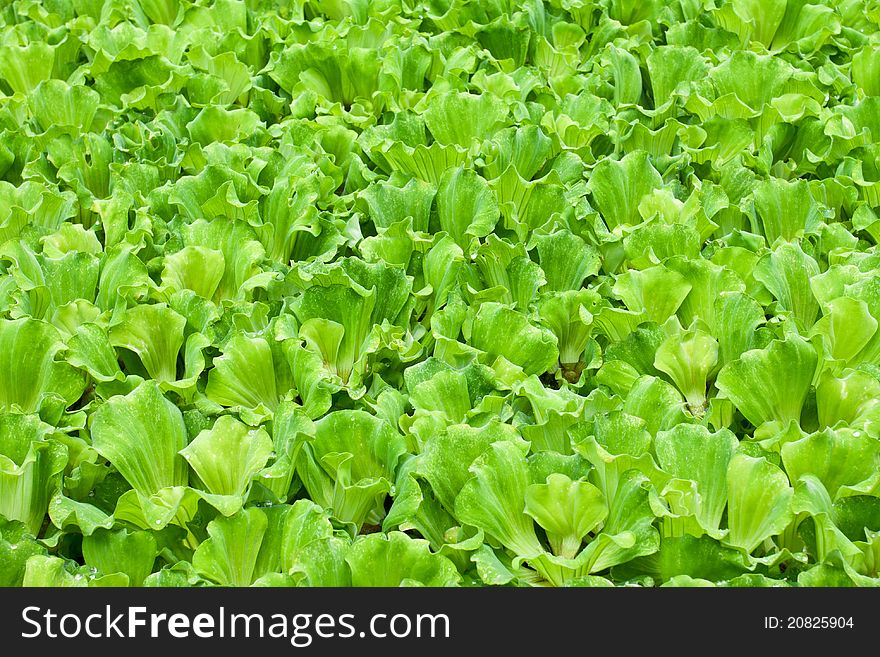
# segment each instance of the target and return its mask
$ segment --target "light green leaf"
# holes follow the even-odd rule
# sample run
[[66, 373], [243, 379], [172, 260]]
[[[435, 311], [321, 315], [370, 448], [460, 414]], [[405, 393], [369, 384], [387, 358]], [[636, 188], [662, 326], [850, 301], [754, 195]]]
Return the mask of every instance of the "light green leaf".
[[787, 241], [792, 241], [809, 233], [815, 232], [822, 218], [818, 205], [811, 195], [807, 181], [801, 180], [790, 182], [776, 178], [772, 178], [759, 184], [755, 190], [755, 208], [762, 223], [764, 235], [768, 244], [772, 246], [779, 237]]
[[694, 417], [701, 417], [706, 410], [707, 378], [718, 361], [718, 342], [707, 332], [695, 329], [672, 335], [660, 345], [655, 356], [654, 367], [668, 375], [676, 385], [687, 401], [689, 409]]
[[279, 396], [276, 375], [276, 367], [283, 368], [283, 363], [276, 364], [274, 355], [268, 342], [260, 337], [249, 337], [243, 334], [237, 334], [226, 344], [222, 355], [214, 359], [214, 367], [208, 372], [208, 380], [205, 392], [209, 399], [224, 406], [239, 406], [250, 409], [264, 408], [273, 411], [279, 402]]
[[588, 359], [582, 359], [586, 351], [593, 351], [588, 347], [593, 331], [594, 311], [598, 308], [600, 297], [592, 290], [581, 289], [579, 290], [567, 290], [543, 297], [539, 303], [538, 311], [542, 324], [548, 328], [556, 338], [559, 348], [559, 360], [563, 369], [563, 373], [570, 382], [575, 383], [579, 377], [578, 367], [574, 367], [581, 363], [588, 365]]
[[207, 524], [208, 538], [199, 545], [192, 556], [192, 566], [200, 575], [223, 586], [248, 586], [253, 582], [256, 563], [261, 543], [268, 526], [266, 515], [257, 507], [242, 510], [230, 517], [218, 517]]
[[0, 47], [0, 74], [13, 91], [28, 94], [38, 86], [41, 81], [51, 79], [56, 50], [44, 41], [35, 40], [26, 45], [16, 45], [11, 43]]
[[640, 223], [638, 207], [643, 197], [653, 190], [662, 186], [662, 180], [659, 174], [649, 161], [647, 153], [638, 151], [627, 155], [619, 161], [608, 159], [601, 160], [593, 170], [588, 183], [588, 187], [596, 202], [597, 207], [609, 229], [613, 230], [619, 226], [631, 226]]
[[185, 318], [164, 304], [137, 305], [125, 311], [118, 323], [110, 326], [110, 341], [113, 346], [129, 350], [137, 355], [151, 378], [161, 382], [172, 382], [177, 380], [177, 357], [184, 340]]
[[836, 430], [828, 429], [782, 445], [781, 454], [785, 470], [793, 482], [808, 474], [817, 477], [834, 500], [842, 486], [852, 486], [863, 482], [874, 474], [880, 461], [880, 442], [860, 431], [842, 428]]
[[491, 233], [499, 217], [499, 209], [497, 200], [485, 180], [471, 170], [460, 167], [447, 170], [441, 177], [436, 200], [440, 228], [449, 234], [460, 247], [467, 249], [472, 238], [484, 237]]
[[387, 423], [373, 415], [361, 410], [338, 410], [330, 413], [315, 423], [315, 438], [304, 445], [297, 458], [296, 469], [311, 499], [333, 510], [334, 516], [345, 522], [351, 522], [359, 527], [373, 514], [379, 514], [382, 501], [391, 488], [399, 458], [406, 452], [404, 437]]
[[461, 520], [483, 530], [523, 559], [528, 560], [539, 556], [543, 550], [537, 538], [532, 521], [524, 512], [526, 490], [529, 484], [527, 464], [522, 448], [514, 442], [503, 441], [492, 444], [469, 468], [474, 476], [463, 485], [455, 500], [455, 516]]
[[367, 586], [392, 587], [406, 585], [437, 587], [455, 586], [460, 580], [458, 572], [452, 562], [441, 555], [431, 553], [427, 541], [412, 538], [401, 532], [393, 531], [386, 534], [372, 534], [361, 538], [353, 543], [345, 558], [351, 569], [352, 586]]
[[755, 346], [755, 331], [765, 320], [764, 312], [760, 305], [751, 297], [745, 294], [737, 292], [723, 292], [715, 299], [715, 323], [716, 327], [714, 333], [718, 341], [718, 359], [720, 364], [725, 365], [739, 358], [742, 354]]
[[709, 531], [719, 529], [724, 509], [727, 503], [727, 472], [729, 463], [739, 443], [734, 434], [725, 428], [711, 434], [704, 426], [683, 424], [666, 431], [660, 431], [655, 439], [655, 448], [660, 467], [674, 477], [696, 482], [699, 496], [697, 516], [703, 528]]
[[525, 493], [525, 512], [546, 530], [548, 539], [555, 555], [572, 558], [576, 555], [585, 536], [592, 531], [604, 520], [608, 513], [601, 491], [592, 484], [585, 481], [573, 481], [564, 474], [550, 474], [544, 484], [533, 484], [527, 487]]
[[144, 381], [127, 395], [113, 397], [97, 409], [91, 417], [90, 429], [94, 448], [115, 467], [139, 494], [148, 496], [168, 487], [185, 486], [187, 482], [186, 461], [178, 454], [187, 444], [185, 425], [180, 410], [164, 397], [155, 381]]
[[30, 318], [22, 318], [14, 320], [0, 319], [0, 369], [5, 373], [0, 384], [0, 409], [30, 413], [38, 411], [47, 403], [60, 404], [61, 408], [65, 408], [79, 398], [85, 386], [82, 376], [72, 367], [57, 357], [64, 348], [59, 332], [48, 323]]
[[28, 531], [25, 525], [19, 522], [0, 519], [0, 585], [7, 587], [13, 587], [22, 586], [27, 560], [33, 556], [46, 554], [46, 548], [38, 542]]
[[68, 450], [63, 444], [47, 437], [51, 429], [34, 416], [10, 415], [0, 415], [0, 514], [7, 519], [21, 521], [34, 537], [40, 534], [50, 500], [61, 484], [61, 475], [68, 463]]
[[290, 504], [263, 507], [268, 523], [260, 548], [254, 572], [255, 576], [259, 577], [269, 573], [288, 573], [296, 570], [305, 550], [314, 545], [322, 543], [333, 537], [333, 528], [327, 512], [316, 504], [308, 500], [302, 499]]
[[649, 74], [655, 107], [659, 107], [669, 101], [677, 90], [686, 89], [690, 83], [698, 81], [704, 78], [707, 70], [706, 62], [698, 50], [690, 46], [675, 46], [669, 45], [654, 48], [646, 59], [647, 70]]
[[558, 360], [558, 351], [555, 336], [545, 329], [538, 328], [523, 314], [493, 301], [480, 305], [473, 319], [470, 335], [465, 336], [473, 347], [486, 352], [492, 356], [502, 356], [522, 369], [526, 375], [542, 373], [554, 367]]
[[243, 497], [253, 477], [267, 462], [272, 452], [273, 444], [268, 434], [261, 428], [252, 430], [231, 416], [220, 416], [211, 429], [200, 432], [180, 453], [187, 461], [199, 479], [212, 494], [218, 495]]
[[816, 388], [816, 399], [819, 424], [823, 427], [833, 427], [842, 421], [854, 429], [862, 428], [873, 437], [880, 435], [880, 381], [872, 375], [856, 370], [848, 370], [840, 378], [825, 374], [820, 380]]
[[621, 299], [629, 310], [641, 314], [645, 321], [651, 321], [661, 324], [676, 312], [692, 288], [691, 284], [680, 274], [660, 264], [641, 270], [630, 270], [618, 276], [613, 288], [613, 293]]
[[400, 187], [387, 182], [378, 182], [362, 191], [360, 195], [367, 207], [369, 215], [376, 228], [387, 228], [408, 218], [412, 219], [413, 231], [428, 231], [429, 213], [437, 191], [433, 185], [413, 177]]
[[798, 243], [785, 242], [777, 246], [775, 250], [761, 258], [756, 265], [754, 273], [755, 278], [767, 288], [779, 304], [781, 309], [789, 313], [804, 331], [808, 331], [814, 323], [819, 312], [819, 304], [812, 292], [810, 278], [819, 274], [819, 267], [815, 260], [804, 252]]
[[716, 385], [726, 398], [730, 399], [747, 420], [757, 427], [768, 420], [777, 420], [783, 423], [800, 420], [800, 415], [812, 382], [817, 363], [817, 356], [811, 345], [797, 336], [791, 336], [783, 340], [775, 340], [765, 349], [754, 349], [743, 353], [740, 358], [725, 365], [718, 374]]
[[490, 94], [452, 93], [436, 95], [424, 113], [425, 124], [439, 144], [451, 144], [469, 148], [474, 140], [481, 140], [493, 135], [502, 120], [506, 117], [507, 111], [500, 99]]
[[482, 427], [473, 427], [463, 424], [448, 426], [445, 431], [431, 435], [425, 443], [419, 460], [418, 471], [424, 475], [438, 499], [450, 512], [454, 511], [456, 497], [468, 479], [472, 476], [469, 470], [472, 463], [496, 441], [509, 441], [517, 439], [516, 431], [508, 425], [493, 420]]
[[785, 474], [782, 470], [765, 459], [737, 454], [730, 460], [727, 471], [728, 505], [728, 519], [729, 533], [724, 542], [750, 553], [766, 539], [781, 533], [794, 517], [791, 507], [793, 491]]
[[648, 501], [648, 480], [640, 473], [634, 470], [629, 470], [622, 474], [614, 501], [609, 504], [609, 512], [601, 532], [588, 544], [577, 558], [577, 563], [584, 564], [583, 569], [590, 573], [600, 572], [605, 569], [657, 551], [660, 544], [659, 534], [653, 525], [655, 519]]
[[222, 252], [201, 246], [187, 246], [179, 251], [165, 256], [165, 262], [162, 274], [162, 286], [174, 290], [180, 290], [189, 289], [205, 299], [212, 299], [223, 277], [226, 264]]
[[544, 235], [535, 235], [534, 239], [537, 249], [541, 267], [546, 277], [548, 289], [557, 290], [577, 290], [581, 288], [586, 278], [595, 275], [599, 272], [601, 262], [598, 251], [572, 232], [563, 229]]
[[858, 354], [870, 343], [877, 333], [878, 321], [871, 313], [869, 307], [864, 301], [845, 296], [841, 296], [828, 301], [826, 313], [817, 320], [810, 332], [811, 336], [817, 335], [821, 337], [827, 356], [844, 364], [858, 363]]
[[155, 559], [159, 552], [156, 540], [150, 532], [136, 530], [131, 532], [125, 529], [113, 530], [100, 529], [83, 538], [82, 549], [86, 564], [107, 575], [119, 572], [127, 575], [130, 586], [142, 586], [145, 579], [152, 571]]

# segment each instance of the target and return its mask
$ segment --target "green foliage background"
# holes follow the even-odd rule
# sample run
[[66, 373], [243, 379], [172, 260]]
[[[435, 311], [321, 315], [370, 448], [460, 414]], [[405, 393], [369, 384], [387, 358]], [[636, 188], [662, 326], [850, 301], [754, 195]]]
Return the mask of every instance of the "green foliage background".
[[880, 12], [877, 0], [307, 0], [5, 0], [0, 3], [0, 585], [178, 586], [525, 586], [873, 586], [880, 582]]

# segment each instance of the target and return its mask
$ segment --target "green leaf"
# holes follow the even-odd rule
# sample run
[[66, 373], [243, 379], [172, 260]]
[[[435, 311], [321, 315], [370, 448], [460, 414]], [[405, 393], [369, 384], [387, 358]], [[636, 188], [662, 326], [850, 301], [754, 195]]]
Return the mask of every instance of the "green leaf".
[[304, 347], [296, 340], [288, 340], [284, 342], [283, 348], [289, 364], [292, 382], [297, 392], [303, 408], [309, 418], [318, 418], [331, 408], [332, 404], [331, 394], [337, 389], [328, 379], [323, 368], [323, 363], [319, 355]]
[[506, 116], [507, 112], [501, 100], [490, 94], [447, 93], [436, 96], [424, 113], [425, 124], [439, 144], [451, 144], [469, 148], [474, 140], [480, 140], [490, 137]]
[[817, 356], [811, 345], [799, 337], [791, 336], [783, 340], [775, 340], [765, 349], [754, 349], [743, 353], [740, 358], [725, 365], [718, 374], [716, 384], [724, 396], [730, 399], [747, 420], [757, 427], [767, 421], [777, 420], [783, 423], [800, 420], [801, 412], [812, 382], [817, 363]]
[[472, 476], [469, 469], [474, 460], [486, 451], [493, 442], [508, 441], [518, 438], [513, 428], [496, 420], [488, 423], [482, 427], [474, 427], [463, 424], [448, 426], [445, 431], [432, 434], [425, 443], [419, 460], [418, 471], [424, 475], [438, 499], [449, 511], [454, 511], [456, 497], [468, 479]]
[[136, 531], [130, 532], [126, 529], [112, 530], [100, 529], [90, 535], [83, 538], [82, 549], [86, 564], [105, 574], [122, 573], [126, 575], [130, 586], [142, 586], [145, 579], [152, 571], [155, 559], [159, 552], [156, 541], [151, 533], [144, 531]]
[[0, 48], [0, 74], [13, 91], [27, 94], [36, 88], [40, 82], [51, 78], [55, 58], [56, 50], [47, 43], [35, 40], [25, 45], [5, 45]]
[[114, 518], [103, 510], [92, 504], [71, 499], [58, 493], [49, 501], [48, 515], [54, 525], [60, 529], [68, 529], [73, 525], [84, 537], [93, 534], [98, 528], [111, 529], [114, 524]]
[[486, 163], [483, 174], [489, 179], [497, 178], [512, 166], [524, 180], [531, 180], [552, 153], [552, 141], [537, 125], [526, 125], [503, 129], [484, 144], [483, 148], [486, 153]]
[[76, 332], [68, 341], [69, 348], [67, 362], [76, 367], [85, 369], [92, 378], [101, 382], [108, 382], [120, 379], [124, 376], [120, 367], [116, 353], [111, 344], [108, 332], [96, 324], [90, 323], [84, 323], [78, 327]]
[[249, 586], [253, 581], [259, 549], [268, 526], [266, 515], [257, 507], [242, 510], [230, 517], [218, 517], [207, 524], [208, 538], [200, 544], [193, 554], [192, 561], [193, 569], [202, 576], [222, 586]]
[[360, 197], [364, 199], [371, 220], [377, 228], [387, 228], [408, 218], [412, 218], [412, 228], [417, 231], [427, 231], [431, 206], [437, 192], [434, 186], [417, 178], [410, 178], [403, 186], [397, 186], [387, 182], [378, 182], [362, 191]]
[[567, 290], [542, 297], [538, 311], [542, 324], [548, 328], [557, 339], [559, 350], [559, 361], [563, 369], [563, 373], [570, 382], [575, 383], [579, 377], [578, 364], [582, 362], [586, 365], [590, 364], [585, 352], [596, 352], [590, 349], [594, 318], [592, 312], [597, 309], [599, 298], [594, 292], [584, 289], [579, 290]]
[[445, 557], [430, 552], [427, 541], [411, 538], [404, 533], [395, 531], [384, 534], [372, 534], [361, 538], [353, 543], [345, 558], [351, 569], [353, 586], [392, 587], [406, 585], [437, 587], [455, 586], [460, 580], [458, 572], [452, 562]]
[[528, 308], [535, 296], [538, 289], [547, 283], [543, 270], [529, 258], [523, 244], [512, 245], [505, 240], [498, 239], [495, 235], [491, 235], [471, 254], [488, 288], [483, 294], [488, 299], [495, 299], [510, 303], [520, 310]]
[[584, 549], [576, 561], [585, 564], [585, 570], [590, 573], [600, 572], [605, 569], [657, 551], [660, 544], [659, 534], [652, 525], [655, 519], [648, 502], [647, 479], [636, 470], [627, 470], [622, 476], [613, 502], [609, 503], [609, 513], [601, 532]]
[[521, 447], [514, 442], [503, 441], [493, 443], [485, 453], [478, 457], [469, 469], [474, 476], [463, 485], [455, 500], [455, 515], [464, 522], [484, 530], [490, 536], [499, 541], [522, 559], [528, 560], [539, 556], [543, 550], [537, 538], [532, 521], [524, 512], [526, 490], [529, 484], [527, 463]]
[[[22, 586], [27, 587], [84, 587], [89, 586], [89, 580], [81, 573], [74, 574], [75, 570], [71, 563], [59, 557], [41, 554], [31, 555], [26, 563], [23, 577]], [[128, 582], [123, 578], [121, 583], [116, 585], [124, 585]]]
[[177, 380], [177, 357], [184, 340], [185, 317], [163, 304], [142, 305], [126, 310], [118, 324], [114, 324], [110, 330], [110, 341], [113, 346], [130, 350], [137, 354], [150, 377], [161, 382], [172, 382]]
[[613, 293], [621, 299], [629, 310], [641, 314], [645, 321], [651, 321], [661, 324], [676, 312], [690, 292], [692, 287], [682, 275], [660, 264], [643, 270], [630, 270], [618, 276], [613, 288]]
[[102, 261], [96, 303], [101, 310], [113, 310], [125, 308], [129, 300], [133, 301], [142, 296], [153, 286], [145, 265], [134, 252], [134, 246], [127, 244], [119, 244], [106, 250], [105, 255]]
[[638, 207], [643, 197], [663, 185], [659, 174], [649, 161], [647, 153], [638, 151], [629, 154], [620, 160], [603, 159], [595, 167], [588, 183], [588, 187], [609, 230], [613, 230], [619, 226], [633, 226], [640, 222]]
[[78, 131], [89, 131], [101, 100], [100, 95], [85, 85], [70, 85], [59, 79], [46, 79], [38, 84], [29, 98], [29, 103], [35, 119], [44, 132], [54, 128], [72, 128]]
[[29, 558], [36, 555], [46, 555], [46, 549], [28, 531], [25, 525], [19, 522], [0, 519], [0, 585], [5, 587], [22, 586], [26, 564]]
[[269, 74], [288, 94], [303, 88], [313, 91], [327, 101], [349, 106], [357, 100], [371, 98], [378, 85], [379, 60], [372, 48], [356, 47], [342, 51], [335, 49], [328, 43], [319, 42], [307, 48], [301, 44], [294, 44], [280, 52], [280, 57], [273, 59]]
[[828, 429], [782, 445], [781, 454], [785, 470], [792, 481], [796, 481], [808, 473], [819, 479], [833, 500], [842, 486], [853, 486], [866, 480], [874, 474], [880, 461], [880, 443], [874, 438], [867, 436], [864, 432], [841, 428], [836, 430]]
[[243, 137], [252, 135], [262, 124], [258, 115], [252, 111], [242, 108], [228, 110], [215, 106], [209, 106], [202, 109], [193, 120], [186, 124], [191, 140], [204, 146], [214, 142], [238, 142]]
[[727, 500], [727, 473], [729, 463], [739, 443], [734, 434], [726, 429], [712, 433], [704, 426], [683, 424], [666, 431], [659, 432], [655, 439], [655, 449], [660, 467], [675, 478], [696, 482], [698, 495], [697, 517], [704, 529], [710, 531], [719, 529]]
[[844, 296], [840, 296], [828, 302], [826, 313], [815, 322], [809, 335], [820, 335], [827, 356], [844, 364], [857, 362], [857, 356], [870, 342], [877, 333], [878, 321], [871, 313], [869, 307], [864, 301]]
[[637, 104], [641, 98], [642, 86], [641, 72], [639, 66], [639, 61], [628, 51], [617, 47], [612, 44], [607, 47], [600, 61], [611, 70], [613, 81], [614, 95], [613, 99], [616, 106]]
[[716, 328], [714, 333], [718, 340], [718, 361], [723, 365], [738, 359], [745, 352], [755, 347], [755, 331], [765, 320], [764, 312], [760, 305], [751, 297], [745, 294], [736, 292], [722, 292], [715, 301]]
[[880, 418], [880, 381], [875, 377], [860, 371], [848, 371], [840, 378], [828, 375], [823, 376], [816, 388], [816, 399], [818, 419], [821, 427], [832, 427], [843, 421], [853, 429], [862, 428], [875, 438], [879, 434], [875, 427]]
[[180, 410], [164, 397], [155, 381], [144, 381], [127, 395], [112, 397], [92, 414], [90, 427], [93, 447], [115, 467], [139, 494], [148, 496], [168, 487], [185, 486], [187, 482], [186, 461], [178, 454], [187, 444], [185, 425]]
[[819, 312], [819, 304], [812, 292], [810, 278], [819, 274], [818, 264], [812, 257], [804, 253], [799, 244], [786, 242], [777, 246], [775, 250], [761, 258], [756, 265], [754, 273], [755, 278], [765, 286], [777, 301], [783, 311], [790, 313], [801, 328], [806, 331], [812, 327]]
[[47, 439], [47, 435], [51, 429], [34, 416], [4, 415], [0, 419], [0, 514], [8, 520], [16, 520], [24, 523], [29, 533], [35, 536], [40, 535], [51, 497], [61, 485], [61, 475], [68, 463], [68, 449], [62, 444], [52, 439]]
[[755, 190], [755, 208], [762, 223], [764, 235], [768, 244], [772, 246], [779, 237], [790, 242], [807, 234], [815, 232], [822, 217], [817, 204], [811, 195], [807, 181], [801, 180], [790, 182], [776, 178], [772, 178], [759, 184]]
[[266, 249], [266, 255], [274, 261], [288, 263], [296, 254], [296, 248], [303, 238], [323, 232], [318, 219], [318, 213], [315, 205], [320, 192], [312, 181], [303, 182], [290, 176], [277, 179], [268, 195], [264, 197], [262, 212], [263, 225], [256, 227], [255, 231]]
[[807, 545], [808, 550], [814, 554], [817, 561], [826, 562], [832, 554], [836, 553], [849, 560], [859, 556], [859, 549], [834, 525], [832, 501], [822, 482], [812, 475], [807, 474], [801, 477], [797, 482], [791, 509], [803, 519], [798, 528], [798, 533]]
[[474, 347], [486, 352], [492, 356], [502, 356], [522, 369], [526, 375], [542, 373], [554, 367], [558, 360], [558, 351], [555, 336], [545, 329], [538, 328], [523, 314], [495, 302], [488, 302], [480, 305], [474, 317], [468, 341]]
[[[266, 340], [260, 337], [249, 337], [243, 334], [236, 334], [226, 345], [221, 356], [214, 359], [214, 367], [208, 372], [208, 380], [205, 392], [209, 399], [221, 405], [234, 407], [239, 406], [250, 409], [265, 408], [271, 412], [277, 407], [279, 400], [276, 372], [275, 356]], [[284, 366], [279, 363], [279, 369]]]
[[646, 63], [651, 85], [655, 107], [659, 107], [672, 98], [673, 94], [680, 89], [686, 89], [691, 83], [696, 82], [704, 78], [707, 71], [706, 62], [698, 50], [690, 46], [677, 46], [669, 45], [654, 48], [646, 59]]
[[433, 188], [438, 185], [444, 173], [449, 170], [465, 164], [467, 160], [467, 151], [454, 144], [443, 144], [437, 141], [428, 146], [422, 144], [412, 147], [401, 141], [393, 141], [382, 147], [381, 152], [388, 164], [388, 168], [393, 172], [403, 174], [408, 177], [413, 177], [430, 184]]
[[668, 375], [676, 385], [687, 401], [689, 409], [695, 417], [701, 417], [705, 411], [706, 404], [707, 379], [718, 360], [718, 343], [711, 335], [704, 331], [697, 329], [674, 334], [665, 340], [657, 350], [653, 366]]
[[453, 370], [439, 372], [429, 379], [414, 386], [411, 391], [410, 402], [418, 411], [436, 412], [442, 415], [447, 422], [452, 423], [463, 422], [472, 407], [468, 386], [467, 376], [462, 372]]
[[759, 112], [774, 98], [781, 94], [785, 84], [792, 75], [794, 70], [785, 60], [767, 54], [763, 55], [748, 51], [737, 50], [727, 59], [709, 73], [709, 77], [714, 85], [719, 99], [730, 93], [751, 112]]
[[252, 478], [267, 462], [272, 452], [273, 444], [268, 434], [261, 428], [252, 430], [231, 416], [220, 416], [211, 429], [200, 432], [180, 453], [187, 461], [195, 473], [210, 493], [217, 495], [244, 497]]
[[471, 170], [459, 166], [445, 172], [440, 179], [436, 200], [440, 228], [449, 234], [460, 247], [468, 249], [470, 240], [475, 237], [480, 238], [491, 233], [499, 217], [499, 209], [497, 200], [485, 180]]
[[675, 388], [662, 379], [650, 376], [642, 376], [635, 382], [627, 397], [622, 409], [629, 415], [643, 419], [649, 432], [654, 435], [660, 430], [668, 429], [687, 420], [684, 410], [685, 405], [681, 396]]
[[689, 535], [672, 537], [663, 537], [658, 555], [649, 558], [656, 558], [658, 579], [667, 582], [678, 576], [684, 575], [716, 582], [733, 578], [747, 570], [747, 564], [739, 551], [726, 547], [708, 536], [697, 537]]
[[880, 84], [878, 74], [880, 71], [880, 46], [873, 44], [868, 44], [863, 47], [852, 55], [852, 74], [853, 82], [863, 90], [866, 96], [880, 96]]
[[219, 286], [224, 274], [226, 263], [222, 252], [201, 246], [188, 246], [178, 251], [165, 256], [164, 268], [162, 272], [162, 287], [177, 291], [186, 289], [191, 290], [205, 299], [212, 299]]
[[741, 548], [750, 554], [766, 539], [781, 533], [794, 518], [791, 506], [793, 490], [785, 473], [779, 468], [763, 458], [755, 458], [741, 454], [737, 454], [730, 460], [727, 471], [728, 505], [728, 519], [729, 533], [725, 541], [729, 545]]
[[563, 474], [550, 474], [544, 484], [533, 484], [527, 487], [525, 493], [525, 512], [544, 528], [555, 555], [572, 558], [576, 555], [585, 536], [592, 531], [606, 518], [608, 511], [601, 491], [592, 484], [585, 481], [573, 481]]
[[[235, 216], [246, 215], [247, 204], [241, 209], [231, 205], [226, 199], [230, 194], [235, 195], [232, 189], [234, 181], [221, 182], [207, 179], [194, 179], [192, 183], [195, 188], [192, 192], [181, 190], [177, 197], [172, 193], [168, 200], [175, 203], [186, 213], [192, 215], [193, 221], [181, 229], [184, 248], [191, 246], [218, 252], [222, 255], [224, 263], [222, 275], [211, 300], [217, 302], [228, 299], [247, 299], [254, 290], [265, 287], [275, 276], [273, 272], [263, 270], [261, 266], [265, 253], [263, 245], [255, 239], [254, 231], [249, 225]], [[177, 181], [178, 186], [191, 179], [182, 178]], [[207, 198], [190, 198], [190, 194], [199, 195]], [[209, 165], [201, 175], [213, 170]], [[209, 221], [201, 217], [212, 217]], [[213, 258], [217, 267], [217, 258]]]
[[399, 459], [406, 451], [404, 437], [386, 422], [364, 411], [358, 410], [338, 410], [330, 413], [315, 423], [315, 438], [303, 446], [296, 461], [297, 471], [311, 499], [333, 510], [333, 515], [344, 522], [351, 522], [359, 527], [372, 515], [378, 514], [381, 504], [391, 487]]
[[294, 571], [301, 562], [304, 552], [312, 546], [322, 543], [333, 537], [333, 528], [326, 511], [311, 501], [302, 499], [290, 504], [263, 507], [268, 523], [260, 548], [254, 572], [255, 576], [259, 577], [269, 573], [288, 573]]
[[59, 405], [63, 409], [78, 399], [85, 386], [82, 378], [73, 367], [57, 357], [64, 348], [59, 332], [48, 323], [26, 317], [14, 320], [0, 319], [0, 370], [6, 373], [0, 385], [0, 409], [31, 413], [38, 411], [47, 404]]
[[337, 537], [333, 537], [310, 543], [299, 551], [295, 564], [290, 571], [303, 575], [305, 585], [317, 587], [351, 587], [351, 571], [345, 559], [349, 549], [348, 542]]
[[599, 272], [601, 262], [598, 252], [578, 236], [567, 230], [560, 230], [544, 235], [534, 235], [541, 267], [546, 277], [548, 289], [557, 290], [577, 290], [581, 288], [586, 278], [595, 275]]

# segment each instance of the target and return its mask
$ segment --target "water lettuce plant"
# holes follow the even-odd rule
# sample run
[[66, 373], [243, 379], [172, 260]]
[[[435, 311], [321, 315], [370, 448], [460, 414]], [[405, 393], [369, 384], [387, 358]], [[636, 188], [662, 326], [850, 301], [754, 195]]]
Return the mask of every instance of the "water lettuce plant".
[[878, 586], [880, 577], [880, 7], [868, 0], [50, 0], [13, 0], [0, 6], [0, 586]]

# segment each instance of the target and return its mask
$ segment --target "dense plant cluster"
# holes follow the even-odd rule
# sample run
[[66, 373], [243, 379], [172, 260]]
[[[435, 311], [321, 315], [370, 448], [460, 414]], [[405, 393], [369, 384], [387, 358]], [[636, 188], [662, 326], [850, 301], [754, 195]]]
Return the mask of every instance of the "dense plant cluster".
[[880, 539], [880, 4], [870, 0], [4, 0], [0, 17], [0, 583], [8, 585], [288, 586], [611, 585], [878, 585]]

